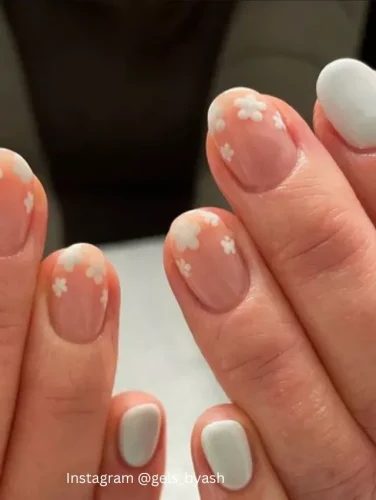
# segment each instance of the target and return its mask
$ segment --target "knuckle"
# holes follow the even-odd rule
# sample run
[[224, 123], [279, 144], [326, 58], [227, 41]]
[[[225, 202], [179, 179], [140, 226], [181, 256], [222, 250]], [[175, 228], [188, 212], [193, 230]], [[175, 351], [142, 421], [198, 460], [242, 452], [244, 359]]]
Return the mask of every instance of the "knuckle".
[[301, 231], [290, 231], [288, 242], [284, 241], [274, 252], [273, 265], [301, 279], [309, 280], [320, 274], [346, 269], [361, 261], [369, 246], [369, 239], [366, 234], [353, 219], [347, 210], [332, 209], [325, 212], [314, 213], [309, 219], [309, 223], [304, 223]]
[[60, 379], [58, 380], [48, 377], [38, 377], [35, 381], [29, 380], [21, 392], [25, 392], [22, 396], [29, 400], [33, 401], [33, 405], [38, 407], [40, 412], [51, 415], [58, 420], [64, 419], [64, 423], [71, 418], [73, 419], [86, 418], [89, 416], [94, 415], [106, 408], [110, 397], [110, 392], [108, 386], [95, 377], [91, 379], [83, 378], [72, 379], [68, 377], [64, 380]]
[[[250, 386], [261, 390], [267, 390], [278, 398], [279, 394], [286, 391], [281, 391], [282, 386], [290, 385], [294, 383], [291, 379], [292, 368], [303, 347], [303, 339], [297, 335], [276, 335], [271, 332], [260, 331], [247, 322], [243, 325], [237, 325], [238, 341], [233, 343], [229, 343], [229, 335], [223, 331], [217, 342], [216, 348], [217, 362], [219, 376], [227, 384], [238, 387], [246, 387], [247, 391]], [[233, 330], [234, 322], [230, 321], [229, 330]]]
[[[363, 460], [358, 464], [349, 467], [344, 467], [341, 469], [339, 465], [341, 461], [322, 470], [322, 481], [317, 476], [316, 484], [319, 485], [309, 489], [304, 489], [304, 492], [297, 492], [291, 496], [294, 498], [304, 498], [308, 500], [376, 500], [376, 472], [375, 465], [373, 460]], [[356, 463], [355, 459], [347, 463]]]

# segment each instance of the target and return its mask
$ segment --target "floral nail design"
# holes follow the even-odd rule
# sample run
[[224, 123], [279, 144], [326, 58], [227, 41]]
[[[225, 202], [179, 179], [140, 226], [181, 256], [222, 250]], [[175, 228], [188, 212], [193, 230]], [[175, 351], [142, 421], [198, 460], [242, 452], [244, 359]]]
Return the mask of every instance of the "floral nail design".
[[190, 277], [192, 268], [191, 269], [191, 265], [187, 263], [184, 259], [180, 259], [176, 261], [176, 263], [181, 273], [186, 277]]
[[96, 263], [92, 265], [86, 270], [86, 276], [93, 279], [96, 284], [101, 284], [103, 280], [105, 273], [105, 266], [100, 263]]
[[107, 306], [108, 300], [108, 289], [104, 288], [106, 289], [103, 289], [100, 299], [101, 304], [105, 307]]
[[28, 192], [26, 197], [24, 201], [24, 206], [25, 204], [27, 214], [30, 214], [33, 208], [34, 204], [34, 197], [33, 193], [29, 192]]
[[234, 152], [230, 145], [227, 142], [225, 145], [220, 148], [221, 156], [222, 154], [223, 159], [229, 163], [231, 162], [234, 155]]
[[221, 240], [221, 244], [223, 248], [226, 255], [235, 254], [236, 252], [234, 239], [228, 236], [226, 236]]
[[67, 280], [64, 278], [55, 278], [52, 288], [56, 296], [57, 297], [61, 297], [63, 293], [66, 293], [68, 289], [67, 286]]
[[15, 163], [13, 169], [14, 173], [20, 178], [23, 183], [27, 184], [31, 182], [33, 178], [33, 173], [31, 169], [24, 159], [19, 155], [15, 153]]
[[197, 222], [185, 220], [178, 220], [174, 222], [171, 228], [171, 234], [175, 242], [176, 246], [178, 250], [183, 251], [188, 248], [194, 250], [199, 248], [199, 241], [197, 237], [201, 230], [201, 226]]
[[273, 118], [274, 123], [277, 130], [286, 130], [286, 126], [284, 122], [280, 113], [280, 112], [277, 111], [274, 115]]
[[[85, 280], [90, 279], [95, 283], [95, 287], [103, 283], [106, 275], [106, 271], [105, 262], [97, 249], [90, 249], [84, 244], [79, 243], [70, 246], [62, 251], [57, 260], [56, 264], [57, 276], [54, 277], [52, 288], [56, 296], [60, 297], [67, 292], [69, 287], [72, 287], [72, 283], [80, 278], [81, 273]], [[98, 299], [106, 308], [108, 299], [108, 290], [105, 286], [102, 291], [99, 289]], [[65, 277], [64, 272], [68, 274]], [[81, 266], [76, 270], [77, 266]]]
[[81, 244], [76, 244], [69, 247], [62, 252], [58, 259], [58, 264], [62, 265], [67, 272], [72, 272], [77, 264], [80, 264], [82, 260]]
[[247, 96], [238, 98], [234, 101], [234, 105], [239, 108], [238, 116], [241, 120], [245, 120], [250, 119], [253, 121], [258, 122], [263, 120], [263, 116], [262, 112], [267, 109], [267, 105], [265, 102], [258, 100], [256, 96], [252, 94], [248, 94]]
[[220, 221], [220, 219], [218, 215], [212, 212], [204, 210], [200, 210], [200, 214], [201, 214], [205, 222], [209, 224], [214, 227], [216, 227], [219, 225]]
[[214, 102], [209, 108], [208, 117], [209, 130], [211, 133], [218, 132], [222, 132], [225, 130], [226, 126], [225, 119], [224, 121], [223, 114], [223, 110], [218, 104]]

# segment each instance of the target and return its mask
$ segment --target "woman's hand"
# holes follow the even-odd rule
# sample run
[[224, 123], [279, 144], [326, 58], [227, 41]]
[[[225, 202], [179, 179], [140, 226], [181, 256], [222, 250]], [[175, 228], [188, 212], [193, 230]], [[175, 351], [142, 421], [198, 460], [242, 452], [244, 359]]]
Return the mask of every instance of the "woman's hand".
[[196, 340], [217, 378], [239, 410], [225, 407], [210, 410], [197, 427], [193, 439], [194, 461], [198, 475], [214, 471], [224, 476], [224, 485], [200, 485], [201, 499], [294, 500], [370, 500], [376, 498], [376, 109], [376, 74], [357, 61], [341, 60], [326, 67], [318, 80], [318, 103], [315, 110], [315, 135], [293, 109], [277, 99], [246, 89], [234, 89], [219, 96], [210, 108], [207, 153], [212, 173], [218, 185], [234, 209], [235, 215], [215, 209], [194, 210], [179, 217], [172, 225], [165, 248], [165, 265], [171, 285]]
[[[82, 243], [52, 254], [40, 265], [44, 242], [47, 213], [46, 198], [42, 187], [25, 161], [18, 155], [6, 150], [0, 150], [0, 461], [1, 467], [0, 500], [83, 500], [158, 499], [161, 487], [140, 485], [137, 480], [139, 473], [162, 474], [164, 470], [164, 414], [160, 403], [150, 396], [139, 393], [124, 393], [112, 399], [111, 395], [116, 364], [120, 292], [115, 271], [97, 248]], [[105, 474], [129, 476], [121, 485], [106, 477], [109, 485], [105, 486]]]

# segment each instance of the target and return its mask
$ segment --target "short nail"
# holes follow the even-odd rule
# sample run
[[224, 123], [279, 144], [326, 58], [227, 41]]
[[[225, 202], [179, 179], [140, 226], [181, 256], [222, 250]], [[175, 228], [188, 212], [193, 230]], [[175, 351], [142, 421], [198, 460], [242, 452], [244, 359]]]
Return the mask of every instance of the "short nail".
[[125, 412], [121, 420], [119, 428], [119, 451], [124, 461], [131, 467], [143, 467], [153, 458], [159, 441], [161, 425], [161, 412], [157, 405], [150, 403], [136, 406]]
[[227, 489], [234, 491], [240, 490], [246, 487], [252, 479], [253, 467], [252, 458], [247, 436], [243, 427], [239, 422], [232, 420], [225, 420], [209, 423], [203, 430], [201, 436], [201, 443], [204, 454], [211, 469], [217, 477], [220, 484]]
[[212, 104], [208, 113], [208, 125], [210, 134], [224, 162], [241, 185], [248, 190], [257, 192], [270, 189], [280, 184], [289, 174], [293, 169], [297, 160], [297, 149], [288, 132], [283, 116], [272, 102], [251, 89], [231, 89], [217, 97]]
[[18, 154], [5, 149], [0, 149], [0, 256], [12, 256], [24, 246], [27, 236], [34, 204], [33, 173], [26, 161]]
[[316, 87], [318, 99], [328, 120], [348, 144], [359, 149], [376, 148], [376, 73], [370, 67], [359, 61], [351, 59], [339, 59], [329, 64], [323, 69], [318, 78]]
[[169, 232], [172, 240], [171, 250], [180, 273], [196, 297], [204, 306], [219, 312], [225, 311], [240, 303], [249, 286], [249, 275], [233, 233], [215, 213], [204, 210], [194, 210], [181, 216], [174, 221]]
[[101, 332], [108, 300], [108, 292], [105, 260], [101, 251], [92, 245], [84, 244], [75, 244], [65, 249], [61, 252], [51, 273], [51, 284], [49, 292], [49, 305], [51, 322], [57, 334], [66, 340], [77, 343], [93, 342]]

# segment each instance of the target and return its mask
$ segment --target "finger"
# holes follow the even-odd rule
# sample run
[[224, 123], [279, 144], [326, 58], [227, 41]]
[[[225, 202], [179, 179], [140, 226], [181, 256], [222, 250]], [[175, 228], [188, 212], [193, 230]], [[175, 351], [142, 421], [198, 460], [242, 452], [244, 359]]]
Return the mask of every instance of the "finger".
[[[227, 125], [226, 131], [210, 133], [208, 140], [209, 161], [217, 181], [259, 248], [275, 277], [282, 287], [320, 356], [335, 385], [353, 414], [375, 440], [376, 395], [376, 379], [375, 374], [376, 351], [372, 337], [376, 324], [375, 312], [376, 290], [376, 232], [342, 172], [303, 120], [287, 105], [268, 96], [258, 96], [256, 100], [267, 105], [262, 122], [239, 119], [239, 95], [254, 96], [253, 91], [236, 91], [223, 95], [220, 99]], [[232, 144], [234, 155], [232, 163], [221, 158], [218, 147], [223, 141]], [[258, 194], [249, 188], [248, 175], [254, 185], [260, 181]], [[269, 172], [274, 181], [266, 190]], [[240, 96], [240, 104], [244, 104], [244, 98]]]
[[38, 269], [43, 250], [46, 229], [47, 209], [46, 197], [42, 187], [25, 161], [17, 154], [7, 150], [0, 149], [0, 187], [1, 191], [0, 202], [0, 409], [0, 476], [2, 471], [5, 452], [17, 397], [20, 370], [31, 310]]
[[268, 271], [244, 229], [235, 216], [223, 211], [195, 210], [182, 215], [172, 225], [165, 244], [165, 267], [169, 281], [198, 344], [202, 352], [229, 398], [249, 416], [256, 425], [271, 461], [290, 498], [337, 500], [349, 494], [360, 475], [374, 470], [374, 448], [352, 418], [336, 392], [303, 331], [278, 287]]
[[350, 59], [341, 59], [331, 63], [324, 68], [317, 81], [317, 89], [318, 101], [315, 106], [314, 121], [314, 127], [316, 135], [332, 156], [344, 173], [351, 184], [362, 204], [367, 211], [374, 224], [376, 224], [376, 130], [376, 75], [374, 71], [361, 62]]
[[164, 411], [160, 403], [154, 397], [141, 393], [125, 393], [114, 398], [110, 412], [102, 464], [100, 472], [101, 476], [108, 479], [108, 485], [97, 487], [97, 500], [121, 500], [125, 499], [144, 500], [156, 500], [160, 498], [162, 486], [161, 477], [164, 473], [165, 463], [165, 420]]
[[213, 499], [222, 500], [287, 500], [287, 496], [266, 455], [256, 430], [249, 419], [233, 405], [222, 405], [207, 410], [197, 421], [192, 436], [192, 454], [201, 500], [209, 500]]
[[78, 244], [51, 256], [42, 265], [39, 278], [22, 375], [16, 414], [1, 487], [0, 496], [7, 499], [30, 498], [62, 500], [67, 498], [80, 500], [92, 498], [95, 485], [86, 483], [74, 488], [66, 480], [68, 474], [93, 474], [97, 472], [100, 464], [105, 426], [111, 396], [116, 360], [116, 345], [119, 305], [119, 290], [115, 272], [99, 250], [90, 245]]

